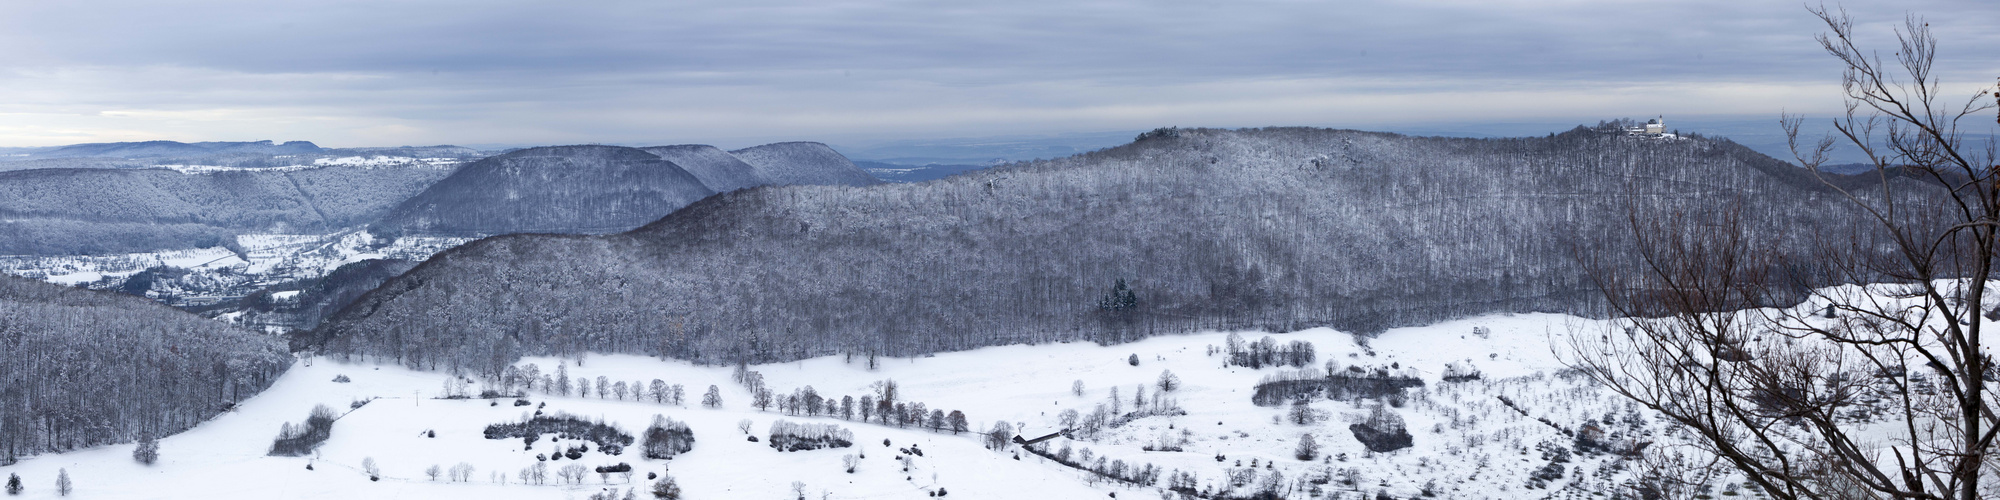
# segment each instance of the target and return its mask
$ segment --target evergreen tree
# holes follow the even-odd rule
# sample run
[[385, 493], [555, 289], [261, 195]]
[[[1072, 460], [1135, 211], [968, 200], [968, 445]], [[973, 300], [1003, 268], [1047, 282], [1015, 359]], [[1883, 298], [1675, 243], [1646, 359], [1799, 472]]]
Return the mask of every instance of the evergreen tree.
[[24, 489], [22, 482], [18, 474], [10, 474], [6, 486], [6, 492], [10, 495], [19, 495]]
[[1136, 294], [1130, 289], [1124, 278], [1118, 278], [1112, 290], [1100, 299], [1099, 306], [1100, 310], [1111, 312], [1122, 312], [1131, 310], [1136, 308], [1137, 304]]
[[134, 460], [142, 464], [151, 465], [157, 461], [158, 457], [158, 444], [156, 439], [149, 433], [142, 433], [139, 437], [138, 443], [134, 450], [133, 455]]

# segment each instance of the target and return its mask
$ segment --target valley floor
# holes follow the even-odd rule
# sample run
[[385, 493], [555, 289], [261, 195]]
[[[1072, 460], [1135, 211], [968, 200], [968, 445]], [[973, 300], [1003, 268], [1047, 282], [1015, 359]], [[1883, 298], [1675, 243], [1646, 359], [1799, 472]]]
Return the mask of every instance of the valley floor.
[[[438, 400], [452, 376], [366, 363], [303, 360], [269, 390], [194, 430], [160, 440], [160, 461], [150, 467], [133, 462], [131, 443], [34, 457], [0, 470], [23, 477], [28, 498], [53, 498], [58, 468], [68, 470], [78, 498], [583, 498], [610, 490], [649, 499], [646, 472], [670, 473], [691, 498], [793, 498], [795, 480], [811, 499], [925, 498], [942, 487], [950, 498], [1160, 498], [1168, 478], [1146, 487], [1110, 480], [1027, 453], [988, 450], [979, 434], [999, 420], [1015, 423], [1030, 438], [1059, 430], [1062, 409], [1089, 413], [1116, 390], [1128, 410], [1138, 387], [1155, 399], [1162, 370], [1174, 372], [1182, 386], [1167, 394], [1186, 414], [1142, 417], [1079, 441], [1057, 437], [1047, 450], [1089, 448], [1097, 456], [1194, 476], [1198, 491], [1247, 493], [1271, 487], [1290, 498], [1390, 495], [1413, 498], [1427, 486], [1441, 498], [1591, 498], [1606, 494], [1631, 474], [1614, 455], [1550, 457], [1550, 447], [1569, 447], [1573, 437], [1500, 404], [1503, 395], [1532, 414], [1571, 429], [1593, 420], [1635, 435], [1655, 433], [1658, 423], [1577, 377], [1562, 377], [1550, 343], [1575, 331], [1596, 333], [1600, 323], [1552, 314], [1483, 317], [1391, 331], [1369, 340], [1326, 329], [1271, 335], [1281, 344], [1301, 339], [1317, 346], [1315, 368], [1357, 366], [1412, 372], [1424, 380], [1395, 411], [1407, 422], [1415, 447], [1370, 454], [1348, 429], [1379, 402], [1318, 400], [1309, 406], [1317, 421], [1303, 426], [1286, 419], [1290, 406], [1260, 407], [1250, 401], [1257, 381], [1280, 370], [1224, 366], [1226, 333], [1160, 337], [1112, 347], [1083, 343], [996, 347], [910, 359], [883, 359], [871, 370], [864, 359], [831, 357], [753, 367], [780, 396], [807, 385], [831, 399], [870, 394], [876, 381], [895, 380], [903, 400], [967, 414], [972, 431], [959, 434], [754, 409], [749, 391], [731, 381], [731, 369], [624, 355], [524, 359], [550, 374], [561, 364], [570, 377], [632, 382], [659, 380], [685, 387], [685, 405], [530, 392], [531, 406], [513, 406], [514, 398]], [[519, 421], [545, 402], [544, 410], [603, 420], [638, 438], [656, 414], [687, 422], [696, 437], [693, 450], [671, 460], [643, 460], [637, 443], [616, 457], [593, 449], [580, 460], [551, 461], [549, 485], [523, 485], [519, 473], [558, 444], [541, 438], [526, 452], [520, 439], [484, 440], [481, 430], [489, 424]], [[747, 440], [737, 423], [747, 419], [761, 441], [774, 420], [836, 424], [854, 433], [854, 447], [783, 453]], [[346, 411], [354, 401], [372, 399], [339, 419], [313, 458], [265, 456], [282, 424], [302, 422], [316, 403]], [[634, 478], [591, 473], [579, 484], [559, 485], [552, 471], [572, 463], [596, 466], [625, 462], [637, 469]], [[1440, 379], [1447, 362], [1469, 363], [1484, 372], [1481, 380], [1447, 382]], [[467, 483], [426, 477], [426, 467], [472, 466]], [[1294, 457], [1300, 435], [1310, 433], [1322, 448], [1313, 461]], [[1531, 489], [1531, 476], [1554, 463], [1566, 471]], [[711, 384], [720, 388], [721, 408], [703, 408], [700, 398]], [[905, 470], [896, 460], [911, 444], [922, 448]], [[373, 482], [360, 469], [369, 458], [380, 467], [381, 479]], [[841, 465], [846, 454], [865, 455], [851, 475]], [[1181, 441], [1180, 452], [1146, 451], [1146, 446]], [[1252, 342], [1265, 334], [1243, 333]]]

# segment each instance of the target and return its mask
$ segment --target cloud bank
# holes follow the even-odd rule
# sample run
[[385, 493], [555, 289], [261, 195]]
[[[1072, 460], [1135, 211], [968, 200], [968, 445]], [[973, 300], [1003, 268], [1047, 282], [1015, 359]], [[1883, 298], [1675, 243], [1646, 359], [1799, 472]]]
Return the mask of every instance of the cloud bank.
[[[1326, 125], [1364, 128], [1429, 123], [1802, 112], [1827, 115], [1838, 111], [1838, 69], [1811, 38], [1823, 29], [1803, 6], [1786, 2], [1420, 1], [1394, 2], [1026, 1], [976, 3], [921, 1], [833, 2], [321, 2], [276, 6], [260, 2], [13, 2], [0, 9], [0, 147], [122, 140], [310, 140], [337, 146], [450, 143], [701, 142], [734, 145], [789, 139], [846, 141], [1203, 126]], [[1969, 92], [2000, 72], [2000, 6], [1981, 1], [1922, 0], [1849, 8], [1880, 47], [1907, 12], [1928, 16], [1944, 44], [1940, 69]]]

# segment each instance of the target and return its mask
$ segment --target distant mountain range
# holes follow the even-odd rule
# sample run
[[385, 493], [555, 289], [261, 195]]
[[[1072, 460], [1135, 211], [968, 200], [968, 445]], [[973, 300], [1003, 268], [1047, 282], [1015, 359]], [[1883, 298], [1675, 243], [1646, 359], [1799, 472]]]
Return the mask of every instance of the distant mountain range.
[[771, 184], [870, 184], [879, 182], [827, 147], [816, 143], [779, 143], [730, 152], [694, 145], [650, 148], [686, 163], [706, 180], [646, 150], [608, 146], [573, 146], [523, 149], [483, 160], [484, 152], [453, 146], [327, 149], [302, 141], [274, 144], [270, 141], [188, 143], [154, 141], [131, 143], [85, 144], [39, 149], [26, 160], [0, 164], [26, 168], [0, 169], [0, 255], [61, 255], [124, 253], [229, 245], [235, 235], [253, 233], [323, 234], [368, 224], [379, 234], [493, 235], [520, 232], [595, 233], [629, 230], [713, 193]]
[[319, 234], [372, 222], [399, 203], [452, 172], [448, 167], [372, 168], [361, 166], [328, 166], [290, 170], [231, 170], [197, 174], [157, 168], [132, 169], [68, 168], [0, 171], [0, 255], [57, 255], [123, 253], [230, 245], [238, 233]]
[[[158, 141], [47, 148], [64, 154], [143, 155], [211, 154], [202, 157], [158, 156], [148, 158], [70, 157], [0, 163], [27, 168], [0, 171], [0, 255], [11, 272], [151, 297], [190, 310], [251, 325], [284, 328], [308, 328], [371, 288], [434, 252], [471, 238], [516, 233], [598, 234], [631, 230], [710, 195], [768, 185], [831, 184], [861, 186], [880, 183], [824, 144], [791, 141], [727, 152], [704, 144], [640, 148], [609, 146], [561, 146], [520, 149], [489, 157], [483, 152], [454, 146], [333, 149], [281, 155], [271, 153], [306, 151], [310, 143], [180, 143]], [[236, 256], [172, 257], [161, 253], [225, 247]], [[257, 235], [255, 244], [239, 244], [243, 235]]]
[[80, 144], [30, 150], [3, 158], [16, 161], [33, 159], [97, 157], [110, 158], [140, 158], [178, 156], [196, 156], [220, 154], [257, 154], [278, 155], [318, 153], [325, 150], [311, 142], [303, 141], [294, 141], [277, 144], [267, 140], [248, 142], [208, 142], [186, 143], [171, 141], [156, 141]]

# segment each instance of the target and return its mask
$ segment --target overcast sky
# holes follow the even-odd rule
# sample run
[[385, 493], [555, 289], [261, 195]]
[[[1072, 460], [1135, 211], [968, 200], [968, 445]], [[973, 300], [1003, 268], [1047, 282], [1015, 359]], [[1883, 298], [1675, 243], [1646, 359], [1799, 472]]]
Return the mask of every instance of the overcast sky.
[[[902, 139], [1139, 130], [1168, 125], [1229, 127], [1287, 125], [1387, 128], [1430, 124], [1561, 121], [1662, 115], [1775, 116], [1781, 109], [1823, 116], [1838, 111], [1838, 67], [1811, 39], [1824, 29], [1799, 2], [1762, 0], [1277, 2], [1207, 1], [762, 2], [758, 1], [170, 2], [0, 2], [0, 147], [133, 140], [311, 140], [330, 147], [412, 144], [711, 143], [732, 147], [785, 139], [856, 143]], [[2000, 3], [1987, 0], [1909, 0], [1846, 5], [1879, 47], [1907, 12], [1927, 16], [1942, 40], [1940, 71], [1966, 93], [2000, 75]]]

